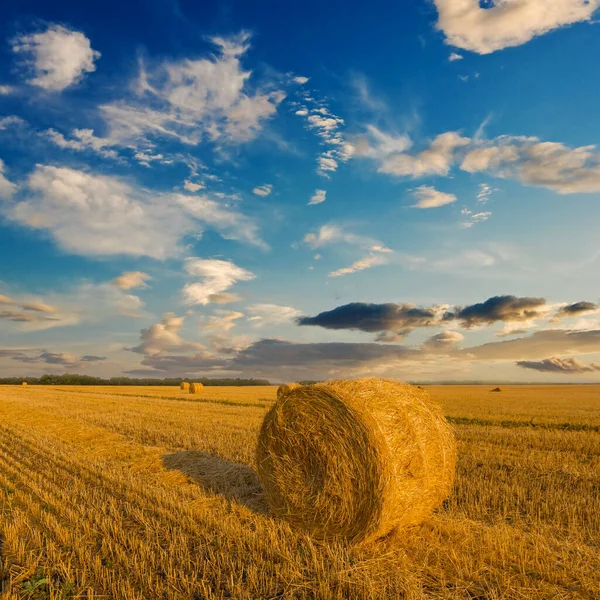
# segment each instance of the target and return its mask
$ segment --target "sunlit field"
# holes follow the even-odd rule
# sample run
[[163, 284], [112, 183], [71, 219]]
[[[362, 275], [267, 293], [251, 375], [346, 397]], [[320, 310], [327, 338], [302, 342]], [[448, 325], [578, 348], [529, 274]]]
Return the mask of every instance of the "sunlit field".
[[202, 394], [192, 395], [173, 387], [0, 387], [0, 579], [3, 599], [31, 598], [190, 599], [266, 599], [309, 598], [330, 599], [458, 598], [485, 600], [508, 598], [600, 598], [600, 386], [508, 386], [493, 394], [490, 386], [428, 386], [455, 428], [459, 453], [457, 481], [452, 495], [427, 523], [365, 546], [350, 547], [341, 542], [317, 542], [269, 516], [253, 467], [255, 442], [263, 416], [276, 397], [276, 387], [205, 387]]

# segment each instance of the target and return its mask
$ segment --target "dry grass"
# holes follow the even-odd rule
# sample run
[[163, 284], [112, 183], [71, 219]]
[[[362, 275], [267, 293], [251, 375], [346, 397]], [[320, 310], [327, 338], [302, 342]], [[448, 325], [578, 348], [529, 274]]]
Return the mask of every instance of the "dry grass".
[[301, 384], [295, 383], [285, 383], [280, 385], [277, 389], [277, 398], [280, 398], [297, 388], [301, 387]]
[[[26, 598], [197, 599], [349, 599], [443, 598], [479, 600], [600, 597], [600, 431], [600, 388], [589, 386], [523, 387], [503, 386], [504, 394], [489, 394], [490, 387], [426, 387], [455, 423], [459, 451], [455, 491], [427, 523], [373, 544], [353, 548], [342, 542], [319, 542], [291, 530], [287, 524], [266, 514], [253, 457], [256, 438], [262, 419], [276, 396], [276, 388], [205, 388], [203, 397], [183, 396], [178, 388], [13, 387], [0, 387], [0, 577], [3, 600]], [[564, 429], [564, 425], [585, 425], [587, 429]]]
[[285, 518], [288, 522], [320, 539], [345, 538], [354, 543], [380, 538], [397, 527], [408, 527], [423, 522], [450, 493], [454, 481], [456, 457], [454, 435], [439, 409], [431, 400], [428, 393], [413, 386], [383, 378], [365, 378], [351, 381], [337, 380], [310, 386], [300, 386], [283, 395], [267, 414], [259, 436], [256, 461], [266, 500], [275, 515]]

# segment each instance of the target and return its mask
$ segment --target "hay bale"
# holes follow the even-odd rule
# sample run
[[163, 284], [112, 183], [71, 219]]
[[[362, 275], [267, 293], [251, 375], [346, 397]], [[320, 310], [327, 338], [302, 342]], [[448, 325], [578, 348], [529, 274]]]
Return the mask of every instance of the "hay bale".
[[193, 394], [197, 394], [202, 392], [203, 388], [204, 387], [202, 383], [194, 382], [193, 382], [189, 384], [189, 392]]
[[504, 391], [499, 387], [497, 387], [493, 389], [492, 388], [491, 392], [500, 392]]
[[439, 407], [432, 403], [427, 392], [407, 384], [387, 379], [367, 378], [351, 381], [337, 380], [296, 388], [279, 399], [266, 415], [260, 432], [257, 449], [257, 469], [267, 501], [273, 512], [295, 526], [321, 539], [342, 537], [354, 542], [376, 539], [396, 528], [420, 524], [449, 495], [454, 481], [456, 450], [454, 436]]
[[281, 385], [280, 385], [277, 390], [277, 399], [279, 399], [291, 391], [302, 386], [298, 383], [286, 383]]
[[189, 392], [190, 387], [190, 383], [185, 381], [180, 383], [180, 389], [183, 391], [187, 391]]
[[28, 384], [28, 382], [24, 381], [22, 382], [22, 386], [27, 386]]

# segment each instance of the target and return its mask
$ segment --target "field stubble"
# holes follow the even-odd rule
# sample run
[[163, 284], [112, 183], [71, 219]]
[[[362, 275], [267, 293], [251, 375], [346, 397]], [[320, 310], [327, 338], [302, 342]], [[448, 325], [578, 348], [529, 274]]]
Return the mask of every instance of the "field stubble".
[[487, 386], [433, 386], [428, 389], [454, 423], [459, 451], [457, 478], [452, 496], [425, 524], [366, 546], [350, 547], [341, 542], [317, 542], [269, 516], [254, 469], [255, 438], [265, 413], [276, 397], [276, 388], [207, 388], [196, 397], [174, 388], [51, 387], [0, 387], [0, 587], [3, 599], [31, 598], [200, 599], [370, 598], [462, 598], [474, 600], [509, 598], [600, 598], [600, 388], [594, 386], [506, 387], [502, 394], [490, 394]]

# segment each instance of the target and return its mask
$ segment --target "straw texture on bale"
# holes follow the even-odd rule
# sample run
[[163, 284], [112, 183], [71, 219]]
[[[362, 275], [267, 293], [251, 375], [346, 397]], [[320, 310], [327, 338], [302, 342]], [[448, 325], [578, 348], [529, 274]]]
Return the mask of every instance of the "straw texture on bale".
[[188, 382], [181, 382], [180, 387], [181, 390], [185, 391], [189, 391], [190, 387], [190, 383]]
[[277, 390], [277, 397], [278, 399], [295, 389], [301, 387], [301, 385], [297, 383], [284, 383], [279, 386]]
[[204, 387], [202, 383], [198, 383], [192, 382], [189, 386], [189, 392], [193, 394], [201, 393]]
[[273, 512], [295, 526], [321, 539], [345, 538], [355, 543], [376, 539], [395, 529], [421, 523], [450, 493], [454, 480], [456, 453], [454, 436], [439, 407], [431, 401], [426, 391], [404, 383], [381, 378], [367, 378], [351, 381], [337, 380], [293, 389], [279, 399], [266, 415], [260, 432], [257, 449], [257, 469], [268, 504]]

